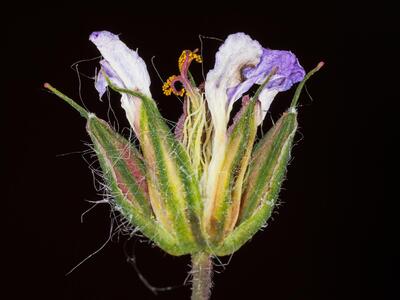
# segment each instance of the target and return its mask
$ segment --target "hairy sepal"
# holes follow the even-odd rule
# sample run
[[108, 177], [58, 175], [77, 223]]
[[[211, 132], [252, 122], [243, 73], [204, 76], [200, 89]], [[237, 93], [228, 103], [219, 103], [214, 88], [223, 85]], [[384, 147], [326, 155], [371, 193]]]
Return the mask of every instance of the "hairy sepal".
[[136, 227], [147, 237], [154, 242], [165, 251], [173, 255], [180, 255], [185, 253], [177, 245], [175, 238], [158, 223], [152, 211], [148, 194], [143, 159], [140, 154], [130, 142], [116, 132], [104, 121], [89, 113], [89, 115], [86, 128], [93, 142], [103, 173], [105, 181], [110, 189], [115, 200], [115, 207], [132, 225]]
[[205, 245], [201, 229], [200, 218], [202, 214], [203, 208], [200, 195], [199, 184], [186, 151], [180, 142], [173, 135], [161, 116], [153, 100], [143, 95], [140, 95], [142, 102], [140, 114], [140, 135], [138, 136], [146, 164], [149, 193], [153, 210], [157, 218], [167, 231], [173, 232], [176, 237], [181, 248], [190, 253], [202, 250]]
[[297, 127], [297, 113], [291, 108], [290, 111], [283, 114], [279, 120], [261, 140], [253, 152], [243, 193], [239, 218], [237, 227], [225, 238], [223, 244], [218, 248], [214, 250], [215, 254], [221, 256], [228, 255], [236, 251], [254, 235], [266, 222], [271, 214], [277, 199], [290, 157], [290, 152]]

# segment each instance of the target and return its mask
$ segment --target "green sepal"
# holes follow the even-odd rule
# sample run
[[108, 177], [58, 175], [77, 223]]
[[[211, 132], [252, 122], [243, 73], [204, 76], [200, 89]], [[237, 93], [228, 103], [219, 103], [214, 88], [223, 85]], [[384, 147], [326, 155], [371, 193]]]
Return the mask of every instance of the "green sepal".
[[286, 145], [291, 145], [297, 126], [297, 113], [293, 112], [290, 113], [286, 112], [282, 116], [263, 138], [259, 143], [255, 149], [252, 156], [252, 160], [250, 164], [244, 191], [242, 197], [242, 206], [239, 218], [239, 224], [250, 218], [263, 201], [264, 195], [269, 192], [270, 186], [275, 184], [274, 180], [277, 180], [276, 175], [276, 170], [280, 168], [286, 168], [286, 161], [281, 158], [285, 156], [285, 151], [290, 151]]
[[130, 142], [117, 133], [104, 121], [89, 113], [87, 124], [87, 130], [93, 142], [103, 173], [105, 179], [115, 201], [116, 207], [129, 222], [136, 227], [147, 237], [168, 253], [172, 255], [179, 255], [186, 254], [178, 246], [176, 239], [164, 228], [159, 224], [152, 212], [147, 192], [147, 185], [145, 179], [145, 173], [143, 160], [139, 153]]
[[66, 102], [81, 114], [87, 121], [87, 130], [91, 138], [102, 169], [104, 178], [115, 200], [115, 206], [128, 221], [162, 249], [171, 255], [178, 256], [188, 254], [179, 245], [174, 235], [164, 228], [155, 218], [152, 212], [146, 190], [146, 182], [141, 181], [144, 177], [145, 170], [142, 158], [137, 150], [124, 138], [113, 130], [107, 123], [88, 112], [73, 100], [50, 85], [46, 82], [45, 87]]
[[247, 169], [257, 130], [255, 105], [257, 100], [253, 99], [243, 106], [237, 119], [232, 126], [233, 127], [229, 135], [224, 161], [218, 179], [213, 209], [208, 230], [209, 237], [215, 246], [220, 244], [224, 238], [232, 231], [238, 218], [239, 213], [242, 190], [244, 176]]
[[165, 210], [167, 220], [171, 223], [174, 231], [181, 247], [191, 253], [201, 250], [205, 245], [201, 230], [200, 217], [203, 210], [197, 177], [195, 174], [186, 151], [180, 142], [176, 140], [174, 136], [162, 118], [153, 100], [143, 96], [140, 117], [140, 133], [139, 140], [149, 169], [153, 170], [153, 176], [148, 177], [160, 198], [161, 205]]
[[97, 156], [102, 158], [105, 165], [102, 165], [103, 171], [111, 174], [117, 186], [125, 196], [126, 200], [129, 201], [136, 211], [147, 217], [153, 217], [153, 215], [148, 195], [144, 164], [142, 156], [130, 142], [116, 132], [104, 121], [98, 118], [93, 114], [89, 114], [86, 129], [94, 144], [97, 150]]
[[[297, 87], [289, 109], [277, 122], [254, 148], [248, 172], [246, 175], [245, 189], [242, 198], [239, 219], [236, 227], [232, 233], [227, 236], [221, 246], [213, 250], [213, 254], [220, 256], [228, 255], [236, 251], [254, 235], [267, 221], [270, 217], [277, 199], [290, 157], [290, 152], [295, 134], [297, 129], [297, 115], [296, 106], [302, 90], [307, 80], [324, 66], [324, 62], [320, 62], [316, 67], [306, 74], [304, 78]], [[267, 79], [256, 92], [255, 98], [257, 98], [261, 91], [275, 71], [274, 69]]]
[[219, 248], [214, 249], [214, 253], [219, 256], [228, 255], [236, 251], [245, 243], [266, 223], [272, 212], [280, 190], [280, 187], [285, 175], [286, 169], [290, 156], [290, 152], [297, 126], [297, 114], [292, 108], [290, 111], [285, 113], [263, 138], [253, 153], [242, 198], [241, 209], [237, 227], [224, 240], [223, 244]]
[[140, 128], [138, 137], [146, 165], [146, 174], [148, 182], [150, 197], [153, 210], [159, 222], [163, 225], [165, 229], [174, 234], [178, 242], [180, 248], [189, 253], [201, 251], [206, 245], [203, 236], [200, 217], [203, 210], [198, 180], [192, 167], [187, 153], [183, 146], [173, 135], [159, 112], [154, 100], [138, 92], [117, 87], [108, 81], [110, 87], [120, 93], [140, 98], [141, 100], [139, 119]]

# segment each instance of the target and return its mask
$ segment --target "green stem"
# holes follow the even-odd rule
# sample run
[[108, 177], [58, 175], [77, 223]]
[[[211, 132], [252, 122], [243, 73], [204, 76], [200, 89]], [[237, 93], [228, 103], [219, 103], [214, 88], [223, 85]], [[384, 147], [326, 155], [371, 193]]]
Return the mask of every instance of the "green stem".
[[193, 277], [192, 284], [192, 293], [191, 300], [208, 300], [211, 294], [212, 278], [212, 261], [210, 255], [206, 253], [201, 252], [192, 255], [192, 270], [191, 272]]

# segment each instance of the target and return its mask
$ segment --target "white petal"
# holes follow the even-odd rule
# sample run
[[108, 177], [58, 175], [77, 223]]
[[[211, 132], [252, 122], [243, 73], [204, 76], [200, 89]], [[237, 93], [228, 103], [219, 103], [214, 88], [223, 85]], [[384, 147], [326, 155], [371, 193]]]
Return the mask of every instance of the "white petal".
[[212, 157], [206, 174], [204, 174], [206, 182], [206, 196], [204, 206], [204, 222], [206, 225], [210, 221], [216, 190], [216, 183], [220, 174], [225, 155], [227, 139], [227, 125], [232, 107], [234, 101], [228, 102], [228, 89], [235, 87], [241, 82], [241, 71], [243, 67], [251, 65], [258, 65], [262, 52], [262, 47], [257, 41], [253, 40], [247, 35], [243, 33], [237, 33], [229, 36], [221, 46], [216, 55], [215, 68], [208, 72], [205, 84], [205, 95], [211, 114], [214, 127], [212, 153]]
[[237, 33], [228, 36], [224, 43], [219, 49], [216, 55], [216, 59], [214, 68], [208, 72], [205, 84], [205, 93], [208, 104], [216, 130], [226, 128], [233, 102], [228, 103], [228, 89], [237, 86], [241, 81], [241, 71], [243, 67], [251, 65], [258, 65], [262, 52], [262, 47], [257, 41], [253, 40], [247, 35], [243, 33]]
[[145, 62], [143, 60], [137, 53], [137, 52], [130, 49], [120, 40], [118, 36], [106, 31], [102, 31], [98, 32], [93, 32], [90, 36], [90, 41], [94, 43], [103, 57], [116, 73], [123, 83], [125, 88], [137, 90], [151, 98], [150, 87], [150, 79]]
[[138, 120], [137, 114], [138, 114], [141, 103], [139, 98], [130, 96], [126, 94], [122, 94], [121, 99], [121, 107], [125, 110], [126, 116], [128, 120], [130, 125], [138, 135], [138, 128], [139, 128], [136, 123]]
[[269, 109], [271, 104], [275, 97], [279, 92], [278, 90], [264, 88], [260, 94], [258, 99], [261, 103], [260, 108], [260, 114], [257, 118], [257, 125], [260, 125], [263, 121]]

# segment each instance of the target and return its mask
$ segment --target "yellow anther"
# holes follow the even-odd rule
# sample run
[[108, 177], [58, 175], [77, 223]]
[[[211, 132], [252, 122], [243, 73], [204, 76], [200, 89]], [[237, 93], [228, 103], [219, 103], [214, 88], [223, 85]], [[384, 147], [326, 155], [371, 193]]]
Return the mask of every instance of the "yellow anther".
[[[179, 69], [181, 73], [182, 73], [182, 69], [185, 64], [185, 66], [186, 71], [180, 76], [183, 76], [186, 80], [187, 74], [186, 76], [187, 70], [187, 69], [193, 60], [199, 63], [202, 63], [202, 57], [198, 54], [196, 53], [197, 49], [193, 51], [188, 50], [184, 50], [180, 56], [178, 62]], [[178, 76], [173, 75], [172, 77], [171, 75], [163, 85], [162, 89], [164, 94], [168, 96], [172, 94], [172, 93], [178, 96], [183, 96], [185, 92], [185, 88], [181, 88], [178, 92], [176, 89], [174, 85], [176, 81], [180, 81], [181, 82], [182, 77], [178, 80]]]
[[163, 85], [162, 89], [164, 94], [168, 96], [171, 95], [173, 88], [172, 90], [171, 84], [172, 80], [176, 77], [174, 76], [170, 76], [167, 80]]
[[188, 65], [189, 64], [194, 60], [199, 63], [202, 63], [202, 58], [199, 54], [195, 53], [197, 51], [193, 52], [189, 50], [184, 50], [179, 58], [178, 62], [179, 70], [182, 71], [183, 64], [186, 62], [187, 58], [187, 53], [189, 56], [188, 61]]
[[185, 89], [183, 88], [179, 91], [173, 93], [178, 96], [183, 96], [185, 92]]
[[168, 96], [172, 94], [172, 93], [178, 96], [183, 96], [185, 92], [185, 90], [183, 87], [181, 90], [177, 91], [174, 86], [174, 82], [177, 77], [178, 76], [173, 75], [172, 77], [171, 75], [163, 85], [162, 89], [164, 94]]
[[201, 55], [197, 54], [192, 52], [191, 55], [193, 59], [194, 60], [199, 63], [202, 63], [203, 62], [202, 59]]
[[182, 67], [184, 63], [186, 60], [186, 54], [187, 50], [184, 50], [180, 56], [178, 60], [178, 64], [179, 70], [182, 70]]

